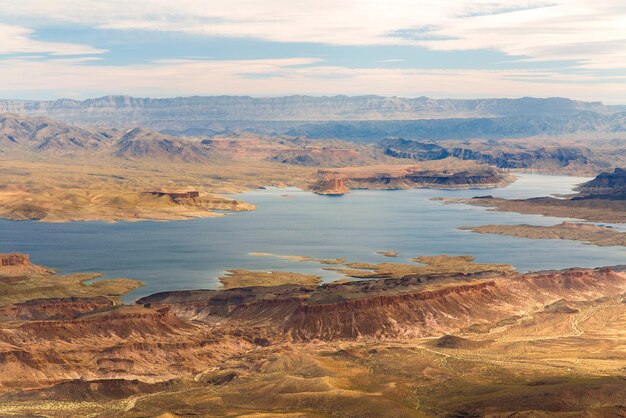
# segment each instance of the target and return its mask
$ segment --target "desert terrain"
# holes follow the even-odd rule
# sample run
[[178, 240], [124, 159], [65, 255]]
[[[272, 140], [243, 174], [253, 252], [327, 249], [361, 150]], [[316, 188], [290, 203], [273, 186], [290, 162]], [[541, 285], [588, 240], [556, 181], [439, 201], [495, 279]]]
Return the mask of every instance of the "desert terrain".
[[259, 0], [0, 0], [0, 418], [626, 418], [626, 0], [592, 1], [429, 0], [291, 1]]
[[[143, 285], [132, 278], [103, 278], [97, 273], [60, 274], [32, 263], [26, 254], [0, 254], [0, 416], [83, 416], [106, 417], [180, 416], [395, 417], [620, 416], [626, 414], [626, 386], [624, 382], [626, 315], [626, 273], [624, 265], [521, 273], [509, 264], [477, 263], [472, 256], [429, 255], [400, 260], [393, 248], [380, 248], [381, 263], [350, 261], [339, 251], [324, 259], [302, 255], [255, 252], [248, 255], [317, 264], [338, 279], [324, 283], [321, 275], [279, 270], [231, 267], [219, 277], [219, 289], [170, 289], [124, 304], [122, 297]], [[625, 222], [622, 136], [608, 138], [599, 131], [619, 125], [622, 121], [603, 107], [592, 107], [602, 115], [593, 146], [586, 147], [587, 130], [567, 137], [567, 129], [548, 136], [497, 138], [500, 115], [488, 124], [497, 131], [476, 138], [462, 129], [487, 129], [479, 122], [453, 124], [457, 132], [436, 140], [378, 136], [376, 142], [361, 134], [361, 122], [343, 126], [341, 121], [260, 122], [253, 128], [238, 123], [206, 126], [182, 118], [177, 126], [147, 118], [153, 112], [100, 126], [79, 111], [54, 109], [59, 122], [40, 110], [0, 115], [0, 218], [41, 222], [175, 220], [222, 216], [255, 209], [254, 205], [227, 195], [268, 186], [292, 186], [321, 195], [342, 195], [358, 189], [479, 189], [505, 186], [516, 180], [512, 171], [596, 175], [571, 196], [508, 200], [485, 195], [467, 199], [444, 199], [444, 203], [464, 203], [502, 210], [614, 223]], [[530, 238], [579, 240], [594, 245], [624, 245], [623, 232], [600, 225], [565, 223], [551, 226], [519, 225], [467, 226], [470, 231]], [[362, 122], [365, 127], [383, 132], [425, 132], [451, 120]], [[479, 111], [458, 104], [462, 116]], [[10, 111], [21, 110], [15, 103], [3, 103]], [[118, 110], [98, 110], [114, 116]], [[569, 103], [578, 110], [584, 103]]]
[[[348, 280], [327, 284], [268, 281], [264, 275], [247, 274], [242, 287], [226, 286], [223, 290], [171, 291], [144, 297], [133, 306], [120, 304], [116, 296], [140, 284], [124, 279], [83, 284], [84, 278], [64, 278], [17, 255], [4, 255], [0, 273], [5, 296], [0, 300], [1, 412], [2, 416], [296, 416], [512, 416], [619, 416], [625, 413], [626, 392], [623, 377], [626, 354], [622, 345], [626, 328], [626, 274], [623, 267], [580, 269], [519, 274], [507, 265], [475, 265], [469, 257], [427, 257], [414, 264], [346, 265], [348, 275], [353, 269], [373, 271], [379, 278]], [[49, 294], [24, 294], [23, 288], [38, 289], [44, 286], [52, 289]]]
[[[497, 187], [512, 181], [513, 177], [499, 169], [471, 161], [461, 161], [453, 158], [440, 161], [411, 162], [389, 156], [376, 146], [342, 141], [323, 141], [294, 137], [241, 134], [234, 135], [220, 134], [210, 138], [194, 137], [177, 137], [143, 128], [113, 129], [82, 128], [42, 117], [27, 117], [10, 114], [0, 115], [0, 173], [4, 182], [0, 189], [0, 218], [16, 220], [37, 220], [47, 222], [94, 221], [180, 220], [201, 217], [223, 216], [223, 211], [253, 210], [255, 206], [220, 195], [268, 186], [293, 186], [323, 194], [342, 194], [350, 188], [402, 188], [425, 187], [455, 188], [472, 187]], [[348, 189], [333, 192], [332, 187], [349, 174]], [[182, 195], [189, 192], [193, 197]]]
[[[318, 139], [297, 135], [246, 131], [196, 132], [174, 135], [141, 127], [116, 128], [72, 125], [42, 116], [27, 116], [8, 113], [0, 115], [0, 173], [4, 181], [0, 191], [0, 217], [15, 220], [37, 220], [47, 222], [90, 221], [178, 220], [219, 216], [232, 211], [253, 210], [254, 206], [223, 195], [268, 186], [292, 186], [326, 195], [342, 195], [352, 189], [401, 189], [425, 187], [447, 189], [501, 187], [515, 180], [510, 170], [588, 175], [596, 174], [622, 161], [621, 141], [596, 140], [586, 149], [573, 139], [504, 139], [499, 142], [474, 140], [464, 141], [444, 140], [436, 142], [388, 138], [375, 143], [328, 138]], [[545, 198], [513, 203], [496, 199], [469, 200], [465, 202], [510, 210], [513, 204], [520, 212], [548, 214], [609, 222], [622, 222], [623, 199], [616, 195], [609, 197], [586, 193], [586, 199], [560, 200]]]

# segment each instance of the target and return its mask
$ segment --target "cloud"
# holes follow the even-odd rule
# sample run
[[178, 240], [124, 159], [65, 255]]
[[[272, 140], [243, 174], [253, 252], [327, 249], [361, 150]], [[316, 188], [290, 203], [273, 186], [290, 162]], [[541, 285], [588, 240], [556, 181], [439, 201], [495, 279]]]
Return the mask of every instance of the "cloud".
[[546, 61], [572, 61], [571, 67], [580, 68], [620, 68], [626, 70], [626, 55], [624, 51], [626, 40], [626, 9], [618, 13], [613, 2], [586, 2], [562, 1], [557, 5], [549, 7], [523, 10], [512, 13], [493, 15], [489, 14], [460, 19], [440, 32], [450, 35], [450, 40], [423, 40], [420, 44], [436, 50], [461, 50], [481, 47], [492, 48], [513, 56], [524, 57], [535, 62]]
[[[243, 94], [266, 95], [297, 94], [365, 94], [428, 95], [436, 97], [517, 96], [565, 96], [622, 103], [626, 94], [626, 3], [622, 0], [555, 0], [551, 2], [495, 0], [305, 0], [176, 0], [32, 0], [26, 1], [0, 0], [0, 54], [27, 54], [41, 58], [5, 57], [0, 66], [0, 88], [4, 95], [36, 95], [38, 91], [50, 97], [59, 97], [80, 91], [82, 96], [113, 93], [155, 96], [190, 94]], [[161, 60], [132, 65], [112, 66], [103, 61], [86, 61], [105, 51], [82, 43], [47, 42], [35, 36], [38, 29], [98, 27], [105, 43], [108, 29], [188, 33], [212, 37], [248, 38], [279, 42], [302, 42], [356, 47], [366, 45], [413, 45], [440, 51], [495, 50], [510, 56], [507, 66], [547, 68], [551, 71], [451, 70], [429, 70], [390, 67], [389, 63], [406, 58], [391, 52], [393, 59], [370, 63], [372, 68], [348, 68], [328, 65], [314, 58], [275, 60], [269, 59], [220, 61], [207, 59]], [[454, 68], [463, 67], [464, 63], [455, 62]], [[56, 56], [68, 56], [60, 61]]]
[[511, 13], [520, 11], [544, 8], [559, 5], [556, 3], [536, 3], [512, 5], [508, 4], [507, 5], [494, 3], [480, 4], [471, 4], [468, 8], [467, 12], [459, 16], [460, 18], [473, 17]]
[[231, 94], [266, 96], [297, 94], [332, 95], [337, 94], [376, 94], [406, 96], [457, 97], [475, 97], [566, 96], [586, 100], [603, 100], [614, 103], [623, 101], [626, 80], [617, 76], [610, 79], [600, 79], [589, 74], [566, 76], [557, 72], [544, 71], [438, 70], [375, 68], [357, 69], [326, 65], [313, 58], [273, 60], [164, 60], [146, 65], [116, 66], [98, 66], [77, 64], [66, 60], [52, 60], [42, 61], [17, 59], [5, 60], [0, 68], [0, 89], [5, 96], [19, 98], [41, 98], [43, 93], [50, 98], [76, 96], [75, 91], [83, 98], [107, 94], [128, 94], [136, 96], [168, 97], [180, 95], [208, 95]]
[[43, 53], [53, 55], [75, 55], [98, 54], [105, 52], [104, 50], [98, 49], [85, 45], [70, 43], [47, 42], [39, 41], [32, 39], [33, 30], [24, 27], [13, 25], [0, 24], [0, 54], [22, 54]]
[[[245, 37], [284, 42], [308, 42], [338, 45], [386, 45], [411, 44], [441, 50], [496, 49], [512, 56], [520, 56], [537, 60], [575, 61], [588, 68], [626, 68], [626, 58], [620, 53], [626, 41], [626, 3], [622, 0], [556, 0], [551, 2], [495, 0], [358, 0], [305, 0], [295, 2], [291, 0], [177, 0], [123, 0], [32, 0], [26, 1], [0, 0], [0, 15], [7, 19], [45, 26], [62, 24], [87, 25], [103, 28], [185, 32], [220, 37]], [[569, 46], [602, 41], [615, 43], [611, 51], [596, 52], [587, 50], [576, 53]]]

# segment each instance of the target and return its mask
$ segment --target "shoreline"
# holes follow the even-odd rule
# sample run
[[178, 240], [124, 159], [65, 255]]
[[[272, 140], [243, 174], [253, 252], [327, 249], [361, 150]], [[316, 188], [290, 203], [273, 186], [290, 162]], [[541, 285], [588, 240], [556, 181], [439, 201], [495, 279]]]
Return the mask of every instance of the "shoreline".
[[[76, 215], [65, 217], [56, 213], [51, 219], [46, 217], [39, 219], [35, 218], [29, 219], [17, 217], [10, 217], [0, 212], [0, 219], [11, 221], [26, 221], [59, 224], [63, 223], [86, 222], [116, 223], [123, 222], [166, 222], [199, 219], [217, 218], [237, 214], [237, 212], [257, 210], [255, 206], [245, 201], [234, 198], [253, 191], [267, 190], [271, 187], [275, 187], [279, 190], [294, 188], [299, 191], [321, 196], [330, 196], [325, 193], [318, 193], [308, 188], [301, 188], [293, 185], [273, 186], [268, 185], [252, 188], [235, 193], [229, 193], [213, 196], [225, 199], [232, 198], [236, 205], [243, 207], [239, 209], [220, 209], [216, 208], [203, 210], [202, 211], [184, 207], [176, 207], [156, 213], [153, 217], [147, 214], [137, 215], [110, 214], [98, 217], [90, 211], [86, 211], [84, 216]], [[510, 178], [497, 183], [478, 185], [444, 185], [440, 186], [428, 185], [415, 185], [411, 186], [386, 188], [382, 187], [361, 187], [350, 189], [356, 191], [367, 190], [384, 192], [385, 191], [414, 190], [424, 189], [449, 191], [454, 190], [487, 190], [506, 187], [515, 182], [517, 177]], [[331, 196], [341, 196], [346, 193], [339, 193]], [[0, 208], [2, 203], [0, 198]]]
[[626, 233], [615, 229], [595, 225], [570, 222], [563, 222], [557, 225], [545, 226], [539, 225], [517, 224], [513, 225], [491, 224], [476, 226], [462, 226], [457, 229], [483, 234], [504, 235], [514, 237], [533, 239], [551, 239], [579, 241], [589, 245], [604, 246], [621, 246], [626, 247]]
[[512, 199], [496, 198], [492, 196], [464, 198], [434, 198], [430, 199], [445, 204], [464, 204], [487, 208], [492, 211], [517, 213], [525, 215], [536, 215], [566, 219], [573, 219], [581, 221], [621, 224], [626, 223], [626, 204], [618, 201], [583, 203], [576, 201], [546, 197], [522, 199]]

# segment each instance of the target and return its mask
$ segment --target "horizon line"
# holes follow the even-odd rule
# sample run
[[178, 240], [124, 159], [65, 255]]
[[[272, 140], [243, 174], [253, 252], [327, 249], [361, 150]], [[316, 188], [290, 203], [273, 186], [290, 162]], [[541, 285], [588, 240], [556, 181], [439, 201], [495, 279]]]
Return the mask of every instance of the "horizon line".
[[546, 100], [568, 100], [574, 102], [593, 104], [599, 104], [605, 106], [624, 106], [626, 103], [622, 104], [606, 104], [600, 100], [589, 101], [563, 96], [548, 96], [544, 97], [534, 96], [518, 96], [514, 97], [492, 96], [469, 98], [459, 98], [451, 97], [435, 98], [423, 95], [415, 96], [384, 95], [376, 94], [360, 94], [356, 95], [338, 94], [332, 95], [324, 94], [320, 95], [310, 94], [294, 94], [269, 96], [259, 95], [231, 95], [227, 94], [205, 95], [187, 95], [165, 96], [135, 96], [127, 94], [105, 94], [105, 95], [90, 97], [81, 99], [66, 97], [60, 97], [53, 99], [22, 99], [0, 98], [0, 101], [7, 102], [46, 102], [65, 101], [82, 102], [110, 98], [121, 98], [159, 100], [165, 100], [195, 98], [238, 98], [261, 99], [274, 99], [299, 97], [312, 98], [336, 98], [340, 97], [353, 98], [373, 97], [378, 98], [405, 99], [409, 100], [413, 99], [427, 99], [437, 101], [453, 100], [458, 101], [489, 100], [521, 100], [525, 99]]

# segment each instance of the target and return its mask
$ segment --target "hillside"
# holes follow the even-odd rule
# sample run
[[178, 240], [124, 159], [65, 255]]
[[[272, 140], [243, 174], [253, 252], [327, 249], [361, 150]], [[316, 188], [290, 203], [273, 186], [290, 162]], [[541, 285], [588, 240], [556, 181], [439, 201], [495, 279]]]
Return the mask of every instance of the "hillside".
[[68, 152], [82, 150], [93, 150], [105, 144], [111, 139], [110, 135], [70, 125], [44, 117], [25, 117], [9, 113], [0, 115], [0, 145], [3, 151], [18, 148], [39, 151], [45, 151], [62, 150]]
[[593, 179], [579, 186], [579, 189], [582, 195], [577, 197], [579, 199], [603, 199], [603, 198], [611, 200], [626, 200], [626, 169], [621, 168], [617, 168], [612, 172], [607, 172], [601, 173]]
[[97, 157], [142, 158], [190, 161], [206, 160], [209, 153], [196, 143], [192, 141], [140, 128], [120, 130], [108, 129], [82, 128], [44, 117], [28, 117], [9, 113], [0, 115], [0, 155], [14, 156], [40, 154], [48, 157], [81, 156]]
[[566, 172], [572, 174], [593, 174], [597, 171], [608, 168], [626, 161], [626, 155], [618, 144], [607, 146], [594, 141], [553, 140], [549, 141], [541, 139], [508, 140], [440, 141], [429, 141], [411, 140], [400, 138], [388, 138], [376, 144], [386, 155], [401, 159], [419, 161], [441, 160], [452, 157], [462, 160], [474, 161], [506, 169], [543, 171], [548, 172]]
[[146, 296], [133, 305], [120, 305], [119, 296], [142, 284], [129, 279], [110, 279], [93, 282], [94, 274], [56, 275], [32, 272], [17, 280], [0, 274], [5, 296], [0, 302], [0, 414], [8, 416], [207, 416], [279, 416], [302, 417], [335, 415], [367, 417], [383, 416], [408, 417], [548, 416], [559, 410], [566, 416], [623, 416], [626, 393], [622, 378], [626, 275], [623, 266], [517, 274], [508, 265], [474, 264], [471, 257], [415, 257], [419, 263], [346, 264], [348, 276], [372, 275], [369, 280], [344, 280], [328, 284], [296, 283], [288, 276], [283, 283], [266, 284], [267, 271], [250, 277], [252, 286], [216, 290], [173, 290]]

